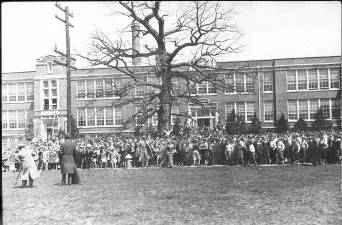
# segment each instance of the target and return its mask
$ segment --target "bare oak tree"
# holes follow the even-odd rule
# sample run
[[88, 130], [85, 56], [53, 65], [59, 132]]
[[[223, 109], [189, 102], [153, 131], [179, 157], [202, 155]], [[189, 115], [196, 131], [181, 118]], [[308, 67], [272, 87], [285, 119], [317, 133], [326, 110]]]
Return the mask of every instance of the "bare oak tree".
[[[115, 95], [120, 97], [113, 105], [120, 106], [129, 104], [139, 105], [139, 109], [130, 119], [137, 118], [137, 123], [142, 124], [157, 112], [158, 118], [158, 131], [169, 130], [172, 104], [176, 102], [192, 103], [201, 105], [205, 104], [197, 95], [193, 95], [197, 84], [207, 82], [216, 90], [234, 89], [234, 85], [226, 80], [226, 76], [241, 69], [235, 68], [231, 70], [221, 68], [214, 64], [221, 56], [238, 52], [239, 48], [237, 41], [241, 35], [237, 27], [231, 23], [232, 10], [225, 10], [219, 2], [206, 2], [198, 1], [182, 3], [182, 8], [177, 9], [177, 16], [170, 26], [166, 26], [168, 16], [162, 9], [163, 3], [159, 1], [151, 2], [130, 2], [120, 1], [119, 5], [123, 8], [119, 13], [132, 21], [131, 25], [138, 29], [143, 38], [150, 38], [151, 42], [140, 50], [129, 45], [121, 38], [113, 41], [102, 32], [97, 32], [92, 37], [92, 51], [82, 58], [86, 59], [94, 66], [104, 66], [113, 68], [129, 78], [119, 85], [115, 85]], [[131, 65], [131, 60], [155, 58], [155, 62], [145, 67], [136, 67]], [[132, 95], [132, 90], [141, 87], [147, 87], [143, 96]], [[141, 79], [141, 70], [149, 74], [153, 74], [155, 79]], [[177, 116], [190, 116], [186, 113], [178, 113]]]

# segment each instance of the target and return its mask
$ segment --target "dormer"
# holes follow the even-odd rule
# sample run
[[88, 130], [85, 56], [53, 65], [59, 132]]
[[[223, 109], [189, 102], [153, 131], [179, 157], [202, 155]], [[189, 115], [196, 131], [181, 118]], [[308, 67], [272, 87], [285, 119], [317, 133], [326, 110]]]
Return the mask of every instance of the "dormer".
[[64, 66], [56, 64], [53, 60], [57, 60], [61, 62], [65, 62], [65, 58], [63, 57], [57, 57], [53, 55], [46, 55], [48, 56], [44, 56], [36, 60], [36, 71], [37, 75], [51, 75], [64, 74], [66, 73], [66, 69]]

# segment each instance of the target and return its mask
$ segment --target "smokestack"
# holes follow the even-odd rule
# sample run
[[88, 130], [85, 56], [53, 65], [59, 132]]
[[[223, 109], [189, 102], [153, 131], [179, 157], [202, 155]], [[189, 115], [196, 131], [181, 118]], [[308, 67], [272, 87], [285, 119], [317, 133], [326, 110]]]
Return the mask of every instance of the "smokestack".
[[[132, 54], [135, 55], [136, 55], [136, 51], [140, 52], [140, 39], [139, 35], [140, 31], [140, 27], [138, 23], [137, 22], [133, 22], [131, 27], [132, 29]], [[133, 58], [132, 61], [132, 65], [135, 66], [139, 65], [141, 60], [140, 58]]]

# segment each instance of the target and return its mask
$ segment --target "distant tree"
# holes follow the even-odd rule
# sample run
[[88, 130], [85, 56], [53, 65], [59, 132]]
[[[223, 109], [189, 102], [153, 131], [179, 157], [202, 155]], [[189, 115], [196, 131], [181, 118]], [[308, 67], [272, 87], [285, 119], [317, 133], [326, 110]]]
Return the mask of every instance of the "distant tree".
[[276, 130], [277, 133], [283, 133], [287, 131], [288, 131], [289, 125], [288, 127], [288, 122], [285, 118], [284, 114], [281, 114], [281, 116], [279, 120], [277, 121], [275, 130]]
[[172, 133], [173, 135], [178, 137], [179, 136], [181, 135], [181, 130], [180, 121], [181, 123], [180, 118], [177, 117], [175, 120], [175, 123], [173, 127]]
[[294, 126], [293, 130], [298, 131], [307, 131], [308, 129], [308, 125], [306, 121], [305, 122], [304, 118], [300, 117], [296, 122], [294, 125]]
[[228, 134], [233, 134], [234, 129], [235, 130], [234, 126], [236, 121], [236, 116], [235, 111], [233, 108], [231, 112], [227, 117], [226, 126], [226, 130]]
[[233, 132], [233, 134], [243, 134], [247, 133], [247, 127], [245, 121], [244, 121], [239, 117], [237, 117], [236, 122], [235, 121], [233, 128], [232, 126]]
[[252, 119], [252, 120], [251, 124], [249, 128], [249, 132], [255, 134], [260, 133], [262, 128], [260, 119], [257, 117], [256, 113], [255, 113]]
[[312, 124], [312, 129], [317, 130], [326, 130], [331, 129], [332, 125], [329, 121], [326, 120], [323, 113], [323, 109], [320, 107], [317, 111], [315, 115], [315, 119], [313, 123]]

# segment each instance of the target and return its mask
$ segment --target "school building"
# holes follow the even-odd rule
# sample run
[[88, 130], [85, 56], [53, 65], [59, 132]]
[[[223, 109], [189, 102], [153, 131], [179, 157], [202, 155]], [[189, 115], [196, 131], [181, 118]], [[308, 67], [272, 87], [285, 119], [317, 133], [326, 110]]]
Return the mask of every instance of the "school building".
[[[202, 107], [184, 102], [179, 102], [173, 106], [172, 111], [176, 113], [188, 113], [199, 126], [205, 125], [214, 126], [219, 122], [225, 124], [226, 116], [234, 109], [238, 117], [249, 124], [255, 112], [261, 121], [264, 128], [272, 129], [282, 113], [288, 120], [290, 125], [294, 124], [300, 116], [309, 122], [313, 121], [314, 115], [318, 108], [322, 107], [325, 117], [333, 123], [334, 127], [341, 129], [341, 56], [336, 56], [293, 58], [216, 63], [216, 66], [222, 68], [235, 68], [243, 66], [242, 72], [227, 75], [223, 74], [227, 81], [235, 87], [225, 91], [218, 91], [209, 83], [196, 84], [196, 91], [191, 94], [199, 96], [207, 102], [207, 107]], [[66, 91], [66, 71], [64, 67], [54, 63], [53, 60], [59, 58], [49, 55], [36, 60], [36, 71], [2, 73], [2, 142], [4, 147], [24, 140], [31, 126], [35, 137], [46, 138], [49, 133], [59, 130], [66, 130], [66, 108], [67, 102]], [[120, 85], [128, 79], [121, 73], [111, 68], [90, 68], [76, 70], [71, 72], [72, 108], [72, 114], [75, 119], [80, 135], [92, 135], [115, 134], [123, 132], [132, 132], [134, 128], [134, 121], [131, 128], [123, 130], [121, 129], [123, 121], [137, 111], [137, 105], [130, 105], [119, 107], [112, 106], [114, 102], [119, 100], [111, 91], [103, 91], [113, 88], [113, 84]], [[135, 66], [135, 70], [140, 74], [142, 80], [149, 81], [154, 80], [153, 68], [146, 66]], [[146, 87], [140, 86], [135, 88], [133, 95], [142, 97], [147, 90]], [[152, 126], [157, 126], [157, 117], [153, 116], [147, 123]]]

